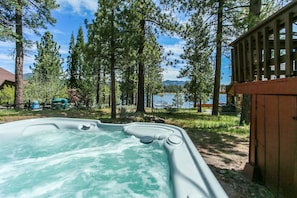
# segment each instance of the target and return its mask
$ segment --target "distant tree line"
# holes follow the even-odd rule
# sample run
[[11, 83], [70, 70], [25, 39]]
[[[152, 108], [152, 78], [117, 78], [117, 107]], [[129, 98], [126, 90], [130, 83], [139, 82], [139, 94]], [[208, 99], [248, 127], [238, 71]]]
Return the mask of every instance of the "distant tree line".
[[178, 85], [163, 85], [163, 92], [166, 93], [171, 93], [182, 92], [184, 88], [184, 86]]

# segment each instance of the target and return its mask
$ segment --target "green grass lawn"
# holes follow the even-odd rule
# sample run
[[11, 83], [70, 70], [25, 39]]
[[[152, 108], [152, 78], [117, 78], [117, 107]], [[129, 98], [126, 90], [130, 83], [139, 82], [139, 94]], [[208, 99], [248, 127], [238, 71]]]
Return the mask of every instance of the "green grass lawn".
[[156, 117], [164, 119], [166, 123], [176, 125], [185, 129], [190, 133], [193, 133], [197, 131], [203, 131], [207, 133], [213, 133], [220, 134], [233, 135], [245, 137], [248, 137], [249, 133], [249, 125], [241, 126], [239, 124], [239, 116], [227, 116], [229, 115], [214, 116], [204, 113], [197, 113], [197, 109], [182, 109], [175, 112], [170, 113], [165, 110], [151, 111], [149, 109], [145, 115], [135, 114], [133, 109], [123, 112], [119, 110], [120, 117], [114, 120], [110, 119], [110, 109], [96, 109], [98, 110], [74, 109], [75, 108], [67, 110], [50, 110], [32, 111], [28, 110], [18, 111], [8, 109], [4, 109], [0, 110], [0, 122], [7, 122], [16, 120], [33, 118], [44, 117], [67, 117], [74, 118], [97, 119], [103, 122], [114, 123], [126, 123], [134, 121], [147, 121], [146, 117]]
[[193, 109], [188, 110], [180, 110], [176, 112], [172, 113], [161, 112], [153, 113], [158, 116], [166, 119], [167, 123], [175, 124], [181, 127], [196, 130], [202, 130], [208, 132], [221, 133], [239, 135], [245, 136], [249, 135], [249, 125], [241, 126], [239, 125], [240, 117], [236, 116], [222, 115], [218, 116], [214, 116], [204, 113], [197, 113], [197, 110]]

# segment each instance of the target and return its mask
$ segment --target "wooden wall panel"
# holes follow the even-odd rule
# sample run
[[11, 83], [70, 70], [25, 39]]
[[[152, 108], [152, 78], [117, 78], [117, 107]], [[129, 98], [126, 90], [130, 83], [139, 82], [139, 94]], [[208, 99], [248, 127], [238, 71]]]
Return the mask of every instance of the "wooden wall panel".
[[[297, 145], [296, 147], [297, 139], [297, 120], [295, 120], [297, 115], [297, 107], [296, 102], [297, 96], [280, 96], [279, 105], [279, 120], [281, 132], [280, 141], [280, 173], [279, 180], [280, 184], [279, 191], [280, 195], [285, 194], [289, 197], [294, 197], [294, 195], [297, 195], [297, 185], [295, 176], [294, 171], [296, 172], [295, 165], [297, 162], [297, 157], [296, 153]], [[295, 189], [295, 193], [294, 190], [291, 189]]]
[[278, 184], [279, 184], [278, 180], [279, 176], [279, 130], [278, 103], [278, 96], [268, 95], [266, 95], [265, 98], [265, 135], [266, 157], [265, 162], [266, 160], [265, 182], [267, 186], [273, 193], [277, 194]]
[[252, 121], [255, 122], [251, 125], [250, 162], [252, 162], [254, 156], [255, 158], [255, 164], [259, 169], [265, 185], [278, 197], [297, 197], [297, 119], [297, 95], [258, 95], [254, 94], [252, 102]]

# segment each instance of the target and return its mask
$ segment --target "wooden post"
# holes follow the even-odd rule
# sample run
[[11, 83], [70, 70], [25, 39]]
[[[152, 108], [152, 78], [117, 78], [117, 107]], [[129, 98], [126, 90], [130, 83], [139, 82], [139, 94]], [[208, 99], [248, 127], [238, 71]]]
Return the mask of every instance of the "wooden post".
[[257, 59], [256, 63], [257, 73], [257, 79], [255, 80], [261, 80], [262, 78], [262, 66], [261, 68], [262, 63], [261, 65], [262, 59], [262, 55], [261, 42], [260, 44], [261, 40], [261, 36], [260, 32], [257, 32], [256, 35], [256, 49]]
[[253, 81], [254, 79], [254, 71], [253, 67], [254, 63], [253, 55], [254, 51], [253, 53], [254, 50], [252, 46], [252, 37], [251, 35], [248, 39], [248, 46], [249, 52], [248, 56], [249, 68], [249, 81]]
[[286, 40], [285, 39], [286, 55], [285, 59], [286, 67], [286, 77], [290, 77], [292, 74], [292, 64], [293, 66], [292, 57], [292, 15], [291, 13], [287, 13], [287, 16], [285, 20], [285, 24]]
[[246, 40], [243, 40], [242, 43], [242, 61], [243, 73], [243, 77], [244, 81], [248, 81], [247, 72], [248, 69], [247, 64], [248, 66], [247, 61], [247, 53], [246, 44]]
[[280, 76], [280, 33], [279, 20], [276, 20], [274, 23], [273, 31], [274, 37], [274, 60], [275, 72], [274, 70], [276, 78], [279, 78]]
[[232, 63], [231, 61], [232, 65], [232, 82], [235, 82], [236, 80], [236, 71], [235, 62], [234, 49], [231, 49], [231, 59]]
[[263, 30], [263, 42], [264, 58], [263, 66], [264, 70], [264, 77], [268, 79], [271, 79], [270, 68], [269, 59], [270, 61], [270, 52], [271, 54], [269, 47], [269, 38], [268, 27], [265, 27]]

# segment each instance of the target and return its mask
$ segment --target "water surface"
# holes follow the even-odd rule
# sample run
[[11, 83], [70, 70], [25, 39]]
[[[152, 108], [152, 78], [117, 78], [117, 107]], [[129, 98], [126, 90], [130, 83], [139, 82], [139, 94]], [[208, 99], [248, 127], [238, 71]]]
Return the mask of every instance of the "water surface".
[[162, 145], [163, 141], [157, 141], [148, 145], [140, 143], [138, 138], [124, 134], [120, 131], [113, 132], [107, 131], [90, 132], [70, 131], [58, 131], [42, 132], [38, 134], [22, 137], [0, 143], [0, 197], [99, 197], [172, 197], [171, 185], [169, 176], [170, 171], [166, 152]]

